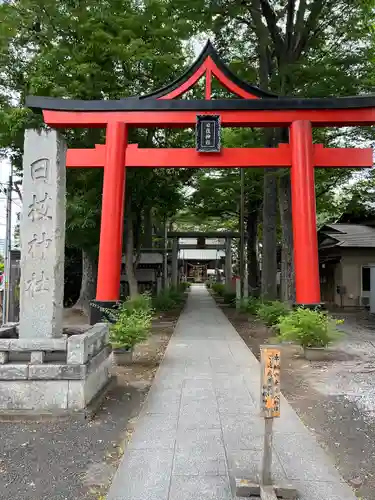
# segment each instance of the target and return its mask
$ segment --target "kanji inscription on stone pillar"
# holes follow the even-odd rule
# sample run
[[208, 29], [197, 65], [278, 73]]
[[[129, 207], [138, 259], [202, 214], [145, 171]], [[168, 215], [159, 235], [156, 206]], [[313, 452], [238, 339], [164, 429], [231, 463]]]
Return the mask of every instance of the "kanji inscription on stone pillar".
[[66, 145], [61, 135], [56, 130], [27, 130], [25, 134], [23, 165], [23, 211], [21, 221], [21, 274], [20, 297], [20, 338], [56, 338], [62, 336], [63, 293], [64, 289], [64, 263], [66, 203]]

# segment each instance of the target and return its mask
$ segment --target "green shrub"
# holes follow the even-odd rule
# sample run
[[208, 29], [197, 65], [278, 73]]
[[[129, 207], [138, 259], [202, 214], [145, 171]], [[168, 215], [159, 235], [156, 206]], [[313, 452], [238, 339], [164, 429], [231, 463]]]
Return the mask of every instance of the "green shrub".
[[295, 342], [304, 347], [326, 347], [332, 342], [339, 340], [344, 334], [337, 329], [337, 325], [343, 323], [343, 320], [336, 320], [324, 312], [305, 308], [298, 308], [292, 312], [287, 316], [281, 317], [278, 326], [281, 340]]
[[150, 333], [152, 318], [151, 310], [147, 310], [140, 308], [129, 309], [124, 302], [114, 313], [116, 316], [116, 322], [110, 325], [110, 335], [109, 339], [113, 348], [120, 348], [129, 350], [134, 348], [135, 345], [146, 340]]
[[183, 291], [174, 288], [170, 288], [161, 291], [153, 300], [153, 306], [156, 310], [160, 312], [164, 312], [169, 311], [174, 309], [183, 303], [185, 299], [185, 296]]
[[215, 293], [220, 296], [222, 297], [224, 295], [225, 291], [225, 286], [223, 283], [219, 283], [213, 282], [215, 283], [212, 283], [211, 287], [214, 292]]
[[230, 305], [235, 306], [236, 302], [236, 293], [230, 290], [224, 290], [223, 296], [224, 302], [225, 303]]
[[189, 282], [180, 282], [178, 286], [178, 290], [182, 291], [183, 292], [184, 292], [190, 288], [191, 287], [191, 283]]
[[103, 318], [110, 324], [110, 335], [109, 339], [113, 348], [121, 348], [129, 350], [139, 343], [147, 339], [150, 332], [152, 321], [152, 310], [149, 296], [144, 296], [142, 300], [138, 298], [143, 296], [139, 296], [133, 299], [128, 299], [124, 302], [118, 303], [117, 307], [113, 309], [98, 307], [103, 314]]
[[271, 327], [275, 326], [279, 323], [280, 317], [287, 316], [290, 312], [289, 306], [282, 302], [278, 301], [274, 301], [269, 303], [261, 303], [258, 308], [257, 313], [257, 317], [262, 321], [268, 326]]
[[166, 291], [161, 291], [153, 300], [153, 307], [157, 310], [155, 311], [164, 312], [174, 309], [176, 307], [176, 303], [170, 296]]
[[239, 304], [239, 308], [240, 312], [247, 313], [252, 315], [256, 315], [260, 306], [262, 303], [260, 299], [256, 297], [249, 297], [241, 300]]
[[172, 299], [173, 300], [174, 300], [176, 304], [180, 304], [184, 302], [185, 301], [185, 297], [184, 293], [181, 289], [173, 287], [172, 287], [168, 289], [167, 292]]
[[149, 292], [145, 292], [145, 293], [138, 295], [134, 297], [128, 297], [124, 303], [123, 302], [123, 307], [129, 310], [130, 311], [134, 310], [138, 310], [151, 311], [152, 307], [152, 298]]

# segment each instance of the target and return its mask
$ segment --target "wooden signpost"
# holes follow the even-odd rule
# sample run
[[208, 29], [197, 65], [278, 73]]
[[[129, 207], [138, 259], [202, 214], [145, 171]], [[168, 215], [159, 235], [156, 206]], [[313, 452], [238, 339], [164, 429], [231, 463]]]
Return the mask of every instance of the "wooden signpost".
[[273, 347], [261, 347], [261, 411], [265, 421], [264, 442], [264, 450], [262, 466], [262, 485], [269, 487], [272, 483], [271, 475], [272, 457], [273, 419], [280, 416], [280, 349]]
[[274, 418], [279, 418], [281, 413], [280, 404], [281, 393], [280, 390], [280, 363], [281, 355], [279, 346], [261, 346], [261, 382], [260, 395], [261, 415], [264, 419], [264, 447], [262, 461], [262, 468], [260, 472], [260, 482], [249, 479], [236, 479], [236, 495], [239, 497], [259, 497], [263, 500], [291, 499], [295, 499], [297, 495], [296, 490], [288, 485], [272, 485], [272, 456], [273, 434], [273, 424]]

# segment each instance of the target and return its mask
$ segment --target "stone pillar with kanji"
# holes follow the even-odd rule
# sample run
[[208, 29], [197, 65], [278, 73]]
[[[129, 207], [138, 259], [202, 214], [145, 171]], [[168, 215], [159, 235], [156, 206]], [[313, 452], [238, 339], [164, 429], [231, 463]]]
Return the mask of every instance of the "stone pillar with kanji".
[[66, 145], [61, 135], [56, 130], [26, 130], [25, 137], [23, 167], [23, 207], [20, 236], [21, 242], [20, 322], [19, 331], [19, 338], [57, 338], [62, 336], [63, 324], [64, 264], [66, 206]]

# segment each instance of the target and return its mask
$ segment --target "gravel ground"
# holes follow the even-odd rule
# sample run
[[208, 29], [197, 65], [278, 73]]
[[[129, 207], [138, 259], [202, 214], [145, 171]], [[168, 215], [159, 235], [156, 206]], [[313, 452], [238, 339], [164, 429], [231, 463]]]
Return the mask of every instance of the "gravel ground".
[[79, 499], [99, 499], [100, 495], [116, 470], [116, 462], [122, 452], [121, 443], [124, 438], [123, 433], [130, 418], [138, 411], [142, 398], [143, 392], [129, 387], [125, 391], [120, 386], [108, 395], [106, 405], [92, 422], [81, 422], [70, 419], [64, 421], [27, 423], [1, 423], [0, 427], [2, 438], [1, 442], [0, 477], [0, 498], [4, 500], [17, 499], [21, 500], [42, 499], [70, 500]]
[[[282, 367], [281, 380], [283, 393], [305, 423], [316, 435], [321, 445], [331, 456], [344, 479], [356, 489], [357, 496], [363, 500], [375, 500], [375, 322], [365, 314], [343, 313], [336, 313], [337, 317], [345, 319], [345, 323], [340, 328], [347, 333], [340, 343], [334, 347], [329, 361], [312, 363], [304, 359], [300, 348], [292, 346], [284, 346], [282, 352]], [[259, 345], [267, 342], [272, 334], [263, 326], [254, 320], [223, 306], [224, 311], [242, 337], [255, 354], [259, 356]]]

